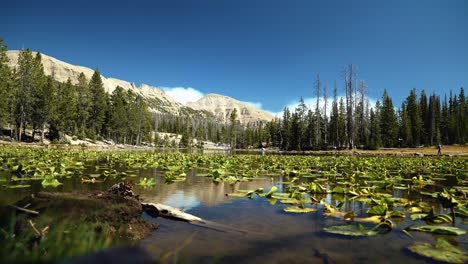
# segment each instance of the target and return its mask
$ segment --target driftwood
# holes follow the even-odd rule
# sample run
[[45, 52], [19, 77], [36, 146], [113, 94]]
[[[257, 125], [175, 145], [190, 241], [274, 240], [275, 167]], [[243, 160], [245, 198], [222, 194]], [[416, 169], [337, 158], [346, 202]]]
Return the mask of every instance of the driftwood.
[[173, 219], [180, 220], [188, 222], [195, 222], [202, 223], [205, 221], [204, 220], [200, 218], [184, 212], [182, 210], [167, 205], [156, 203], [149, 203], [141, 202], [141, 204], [143, 208], [143, 210], [151, 216], [156, 217], [161, 217]]
[[153, 217], [161, 217], [178, 220], [194, 223], [195, 222], [200, 223], [204, 223], [204, 220], [200, 218], [187, 213], [177, 208], [172, 207], [167, 205], [156, 203], [147, 203], [140, 200], [139, 196], [135, 194], [132, 190], [132, 185], [128, 183], [121, 182], [111, 186], [108, 192], [117, 195], [121, 196], [126, 198], [135, 200], [140, 203], [144, 211]]
[[17, 210], [32, 214], [37, 215], [39, 214], [39, 212], [34, 210], [31, 210], [24, 208], [14, 205], [11, 206], [17, 209]]

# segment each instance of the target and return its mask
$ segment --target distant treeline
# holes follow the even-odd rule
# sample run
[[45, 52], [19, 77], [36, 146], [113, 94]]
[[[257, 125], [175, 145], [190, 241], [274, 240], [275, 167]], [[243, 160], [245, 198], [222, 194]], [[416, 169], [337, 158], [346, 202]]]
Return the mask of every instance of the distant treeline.
[[[298, 106], [292, 113], [290, 109], [284, 108], [283, 117], [267, 124], [271, 145], [287, 150], [296, 150], [358, 148], [374, 149], [382, 147], [414, 147], [422, 145], [449, 144], [465, 144], [468, 138], [468, 109], [463, 87], [461, 87], [458, 95], [451, 92], [442, 98], [434, 93], [428, 96], [423, 89], [418, 97], [416, 89], [412, 89], [400, 108], [395, 108], [386, 90], [383, 92], [382, 102], [377, 101], [375, 106], [370, 106], [367, 95], [367, 85], [362, 81], [357, 81], [353, 64], [344, 68], [344, 84], [346, 93], [345, 97], [338, 98], [336, 81], [334, 88], [330, 114], [323, 110], [318, 100], [314, 109], [308, 108], [301, 97]], [[315, 87], [315, 95], [323, 100], [326, 106], [328, 102], [327, 93], [327, 86], [322, 84], [318, 75]], [[321, 94], [323, 86], [323, 97]]]
[[[466, 101], [463, 88], [456, 94], [445, 95], [442, 100], [438, 95], [432, 94], [428, 97], [423, 90], [418, 97], [415, 89], [411, 90], [410, 94], [398, 110], [393, 105], [392, 100], [385, 90], [382, 100], [371, 107], [368, 100], [366, 83], [357, 81], [355, 70], [352, 65], [345, 67], [344, 72], [345, 98], [338, 98], [337, 85], [335, 81], [330, 111], [323, 111], [329, 109], [327, 85], [322, 83], [318, 75], [315, 85], [315, 96], [323, 100], [325, 105], [317, 103], [315, 107], [308, 108], [301, 97], [298, 107], [292, 111], [285, 107], [282, 117], [264, 124], [241, 125], [238, 120], [237, 112], [233, 111], [227, 124], [216, 121], [215, 116], [187, 113], [180, 115], [150, 111], [147, 100], [133, 92], [117, 86], [111, 95], [105, 92], [99, 71], [95, 71], [91, 79], [87, 80], [84, 74], [80, 75], [76, 84], [72, 84], [71, 79], [63, 83], [55, 81], [53, 76], [45, 76], [40, 53], [33, 54], [29, 49], [24, 49], [19, 52], [18, 65], [14, 70], [7, 66], [6, 46], [0, 37], [0, 128], [8, 128], [8, 134], [13, 140], [22, 141], [36, 138], [63, 141], [65, 134], [79, 138], [102, 139], [112, 140], [118, 143], [135, 144], [146, 142], [162, 145], [168, 145], [172, 142], [167, 138], [160, 138], [153, 132], [168, 132], [182, 135], [181, 146], [188, 146], [195, 139], [228, 144], [238, 148], [257, 147], [266, 145], [287, 150], [307, 150], [337, 148], [347, 148], [412, 147], [422, 145], [465, 143], [467, 139], [468, 123]], [[26, 137], [26, 129], [33, 130], [33, 138]]]

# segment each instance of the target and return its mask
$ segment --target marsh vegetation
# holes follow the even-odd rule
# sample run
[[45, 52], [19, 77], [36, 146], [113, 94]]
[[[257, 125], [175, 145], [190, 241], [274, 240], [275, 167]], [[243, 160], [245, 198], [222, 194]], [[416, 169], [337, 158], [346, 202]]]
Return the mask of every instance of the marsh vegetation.
[[[0, 152], [0, 164], [1, 204], [3, 208], [28, 208], [21, 199], [37, 192], [87, 192], [107, 189], [116, 182], [125, 181], [135, 183], [134, 191], [146, 200], [164, 203], [184, 209], [191, 214], [232, 228], [215, 230], [158, 218], [161, 228], [139, 243], [157, 259], [206, 263], [207, 259], [222, 262], [257, 262], [260, 257], [275, 262], [289, 260], [300, 262], [316, 260], [340, 262], [347, 261], [373, 262], [382, 260], [424, 262], [426, 257], [456, 263], [466, 263], [468, 216], [468, 165], [466, 157], [389, 157], [254, 155], [213, 155], [149, 152], [56, 150], [3, 147]], [[6, 243], [2, 252], [14, 260], [60, 260], [131, 241], [131, 239], [109, 235], [117, 233], [98, 216], [93, 226], [72, 227], [65, 221], [58, 222], [60, 218], [67, 219], [75, 209], [70, 209], [66, 203], [53, 216], [39, 223], [32, 218], [33, 225], [21, 227], [22, 236], [18, 236], [19, 228], [14, 226], [15, 219], [2, 219], [1, 236]], [[17, 210], [15, 217], [32, 217], [29, 213]], [[37, 236], [38, 230], [40, 239], [32, 243], [21, 240]], [[49, 214], [47, 208], [38, 208], [38, 214]], [[80, 234], [95, 234], [88, 239], [80, 239]], [[448, 254], [431, 254], [435, 249], [442, 250]], [[82, 249], [72, 252], [62, 247]], [[92, 215], [92, 211], [80, 215]], [[94, 240], [99, 242], [84, 245]], [[47, 240], [48, 235], [55, 238]]]

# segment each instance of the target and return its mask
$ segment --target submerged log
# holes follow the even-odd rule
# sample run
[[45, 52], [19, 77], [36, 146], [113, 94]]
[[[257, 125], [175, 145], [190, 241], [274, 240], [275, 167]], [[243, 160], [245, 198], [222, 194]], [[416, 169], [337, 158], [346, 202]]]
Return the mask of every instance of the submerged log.
[[143, 208], [143, 210], [151, 216], [156, 217], [162, 217], [172, 219], [180, 220], [188, 222], [199, 222], [203, 224], [204, 220], [200, 218], [184, 212], [182, 210], [167, 205], [156, 203], [149, 203], [141, 202], [141, 204]]

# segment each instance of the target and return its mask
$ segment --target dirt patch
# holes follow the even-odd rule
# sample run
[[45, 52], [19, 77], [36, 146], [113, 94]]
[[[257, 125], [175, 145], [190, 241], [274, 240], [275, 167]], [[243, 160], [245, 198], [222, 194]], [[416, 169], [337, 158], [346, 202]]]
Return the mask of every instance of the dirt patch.
[[55, 261], [78, 256], [95, 251], [118, 245], [127, 245], [147, 237], [159, 226], [155, 223], [146, 221], [142, 215], [143, 210], [139, 201], [132, 197], [123, 197], [119, 195], [107, 192], [85, 193], [58, 193], [40, 192], [35, 195], [26, 198], [7, 208], [0, 208], [1, 217], [0, 222], [1, 240], [6, 241], [0, 250], [0, 255], [5, 256], [8, 261], [20, 262]]

